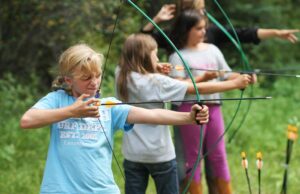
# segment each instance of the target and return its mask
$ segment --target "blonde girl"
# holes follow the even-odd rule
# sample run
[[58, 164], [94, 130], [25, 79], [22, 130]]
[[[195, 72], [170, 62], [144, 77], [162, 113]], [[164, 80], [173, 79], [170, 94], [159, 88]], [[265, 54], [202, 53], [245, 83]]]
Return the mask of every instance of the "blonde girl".
[[[51, 125], [50, 136], [50, 141], [45, 169], [40, 191], [41, 194], [52, 193], [67, 193], [102, 194], [121, 193], [114, 180], [111, 167], [112, 159], [112, 151], [110, 145], [113, 145], [113, 135], [119, 129], [126, 131], [130, 131], [134, 123], [171, 124], [178, 124], [195, 123], [196, 120], [202, 123], [208, 122], [207, 108], [195, 105], [190, 113], [182, 113], [159, 109], [151, 110], [125, 105], [109, 107], [94, 105], [100, 103], [98, 99], [94, 98], [100, 85], [102, 59], [102, 55], [96, 52], [88, 46], [83, 44], [79, 44], [71, 47], [62, 53], [59, 62], [59, 76], [55, 83], [55, 87], [60, 89], [49, 93], [41, 99], [23, 115], [20, 121], [21, 127], [25, 129], [32, 128], [38, 128]], [[107, 101], [119, 102], [114, 98], [105, 98], [100, 100], [101, 104]]]

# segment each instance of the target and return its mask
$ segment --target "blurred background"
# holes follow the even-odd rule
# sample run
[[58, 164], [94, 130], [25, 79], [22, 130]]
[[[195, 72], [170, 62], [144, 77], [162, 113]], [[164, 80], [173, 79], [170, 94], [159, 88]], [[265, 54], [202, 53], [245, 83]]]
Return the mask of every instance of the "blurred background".
[[[146, 22], [138, 12], [127, 4], [123, 3], [120, 8], [120, 12], [114, 34], [112, 33], [121, 1], [79, 0], [52, 1], [48, 0], [0, 0], [0, 7], [0, 151], [0, 194], [29, 194], [38, 193], [45, 163], [49, 138], [49, 128], [23, 131], [19, 128], [19, 119], [26, 109], [32, 106], [34, 102], [51, 90], [51, 82], [55, 76], [58, 57], [63, 50], [76, 43], [87, 43], [106, 56], [112, 34], [113, 40], [107, 62], [102, 89], [103, 96], [114, 96], [114, 70], [118, 62], [122, 45], [125, 39], [129, 34], [138, 32]], [[238, 194], [248, 193], [248, 189], [245, 174], [241, 164], [240, 154], [243, 150], [247, 153], [249, 162], [249, 174], [253, 191], [257, 192], [256, 152], [263, 152], [264, 166], [262, 172], [262, 193], [267, 194], [280, 193], [283, 177], [287, 138], [287, 124], [293, 124], [299, 127], [300, 115], [300, 79], [283, 77], [259, 76], [259, 83], [254, 88], [254, 96], [272, 96], [273, 100], [261, 101], [253, 101], [252, 105], [246, 120], [233, 140], [227, 144], [228, 158], [232, 175], [233, 190]], [[299, 0], [242, 0], [236, 1], [222, 0], [221, 5], [228, 14], [234, 26], [239, 27], [286, 28], [300, 28]], [[271, 69], [275, 72], [283, 73], [300, 74], [300, 43], [293, 44], [279, 39], [270, 39], [257, 45], [242, 45], [252, 66], [261, 69]], [[288, 189], [289, 193], [299, 193], [300, 156], [299, 139], [294, 142], [289, 170]], [[135, 2], [152, 17], [164, 3], [177, 3], [176, 0], [141, 0]], [[240, 56], [232, 44], [227, 44], [220, 48], [229, 64], [233, 64], [232, 69], [240, 69]], [[227, 23], [213, 1], [206, 1], [206, 9], [223, 24]], [[244, 114], [247, 110], [248, 102], [243, 102], [242, 107], [230, 131], [226, 135], [227, 140], [240, 124]], [[237, 106], [237, 102], [225, 102], [223, 108], [225, 119], [228, 123], [231, 119]], [[123, 193], [124, 181], [114, 161], [113, 165], [115, 180]], [[120, 163], [123, 159], [120, 150], [122, 133], [118, 133], [115, 138], [115, 151]], [[239, 92], [225, 93], [225, 97], [239, 97]], [[161, 61], [166, 61], [167, 57], [164, 52], [159, 52]], [[153, 182], [148, 189], [147, 193], [155, 193]]]

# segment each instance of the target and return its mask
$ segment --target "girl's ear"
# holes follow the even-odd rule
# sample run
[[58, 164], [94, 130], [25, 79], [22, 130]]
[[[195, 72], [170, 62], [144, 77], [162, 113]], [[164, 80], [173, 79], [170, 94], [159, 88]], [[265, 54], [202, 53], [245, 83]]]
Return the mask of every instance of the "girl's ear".
[[70, 87], [71, 86], [73, 81], [72, 78], [71, 78], [67, 76], [65, 76], [64, 79], [66, 84]]

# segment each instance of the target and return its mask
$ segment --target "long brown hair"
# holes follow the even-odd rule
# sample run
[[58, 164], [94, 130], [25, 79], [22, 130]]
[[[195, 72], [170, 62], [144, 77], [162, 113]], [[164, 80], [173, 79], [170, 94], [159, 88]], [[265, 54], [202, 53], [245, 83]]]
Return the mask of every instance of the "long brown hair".
[[188, 35], [190, 31], [199, 21], [204, 20], [207, 22], [206, 17], [198, 10], [194, 9], [190, 9], [182, 12], [181, 13], [177, 18], [171, 31], [171, 38], [174, 43], [178, 49], [180, 49], [184, 48], [186, 44], [188, 39]]
[[141, 74], [154, 73], [155, 71], [151, 59], [151, 52], [157, 48], [157, 44], [155, 40], [149, 35], [143, 34], [131, 34], [126, 40], [123, 47], [119, 64], [120, 69], [119, 74], [117, 81], [117, 91], [121, 100], [128, 101], [128, 93], [127, 84], [131, 81], [129, 76], [131, 72], [136, 72]]

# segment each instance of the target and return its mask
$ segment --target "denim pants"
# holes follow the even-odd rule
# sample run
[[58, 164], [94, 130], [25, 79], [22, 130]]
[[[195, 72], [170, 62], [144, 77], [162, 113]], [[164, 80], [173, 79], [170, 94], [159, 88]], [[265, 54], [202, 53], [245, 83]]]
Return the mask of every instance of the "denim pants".
[[159, 163], [142, 163], [129, 161], [125, 159], [123, 164], [125, 172], [125, 194], [145, 194], [148, 185], [149, 175], [151, 175], [155, 183], [156, 189], [157, 194], [178, 194], [179, 190], [177, 172], [177, 167], [176, 160], [174, 159], [170, 161]]

